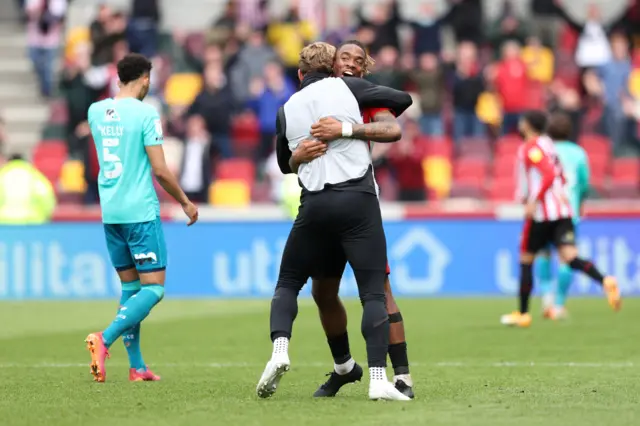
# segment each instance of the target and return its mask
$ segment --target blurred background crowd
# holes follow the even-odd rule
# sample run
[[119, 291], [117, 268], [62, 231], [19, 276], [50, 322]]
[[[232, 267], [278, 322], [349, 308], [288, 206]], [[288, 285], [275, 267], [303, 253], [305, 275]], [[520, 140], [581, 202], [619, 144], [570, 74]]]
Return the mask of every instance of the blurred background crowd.
[[[534, 107], [569, 113], [574, 125], [573, 138], [589, 151], [595, 197], [637, 197], [640, 174], [640, 0], [369, 0], [365, 2], [320, 0], [229, 0], [187, 1], [182, 9], [202, 3], [189, 13], [205, 15], [210, 22], [205, 30], [175, 23], [178, 5], [156, 0], [105, 1], [19, 0], [30, 57], [38, 84], [38, 104], [46, 104], [45, 125], [37, 145], [12, 139], [10, 117], [5, 116], [6, 127], [0, 121], [0, 140], [5, 139], [4, 156], [23, 151], [53, 184], [60, 202], [92, 204], [98, 201], [96, 182], [98, 166], [86, 118], [90, 103], [117, 93], [116, 62], [128, 52], [138, 52], [153, 58], [152, 88], [148, 100], [160, 110], [164, 122], [166, 154], [185, 191], [196, 201], [224, 206], [279, 201], [282, 178], [274, 157], [275, 111], [297, 90], [297, 62], [299, 50], [310, 41], [323, 40], [336, 44], [354, 37], [364, 43], [377, 63], [369, 77], [373, 82], [408, 91], [415, 97], [414, 105], [401, 119], [405, 136], [399, 143], [375, 146], [374, 157], [383, 200], [419, 201], [458, 197], [493, 200], [512, 200], [514, 192], [514, 156], [520, 141], [515, 133], [520, 113]], [[204, 10], [210, 4], [216, 3], [215, 14]]]

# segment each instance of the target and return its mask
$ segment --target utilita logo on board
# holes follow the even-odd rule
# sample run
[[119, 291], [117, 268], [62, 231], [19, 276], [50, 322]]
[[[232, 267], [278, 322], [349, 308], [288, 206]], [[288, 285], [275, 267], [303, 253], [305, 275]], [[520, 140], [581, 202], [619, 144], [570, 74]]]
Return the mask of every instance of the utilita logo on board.
[[115, 272], [101, 254], [93, 252], [81, 252], [70, 255], [64, 251], [63, 247], [60, 243], [53, 241], [48, 243], [35, 242], [27, 243], [17, 242], [12, 244], [0, 243], [0, 298], [90, 298], [111, 296], [120, 292], [120, 283]]

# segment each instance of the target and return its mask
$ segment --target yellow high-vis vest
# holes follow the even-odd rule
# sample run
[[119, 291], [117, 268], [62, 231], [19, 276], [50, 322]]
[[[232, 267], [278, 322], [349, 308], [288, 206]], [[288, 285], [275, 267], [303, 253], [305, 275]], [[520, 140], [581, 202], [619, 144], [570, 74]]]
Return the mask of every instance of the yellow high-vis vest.
[[43, 224], [49, 222], [56, 205], [56, 199], [54, 190], [48, 179], [30, 163], [23, 160], [12, 160], [0, 169], [0, 225], [30, 225]]

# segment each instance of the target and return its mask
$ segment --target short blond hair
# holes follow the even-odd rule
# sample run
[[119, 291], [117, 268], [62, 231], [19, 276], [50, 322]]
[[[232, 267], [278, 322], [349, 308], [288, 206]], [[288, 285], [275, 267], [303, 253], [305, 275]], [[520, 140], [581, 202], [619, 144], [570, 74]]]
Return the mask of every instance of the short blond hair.
[[336, 49], [333, 45], [323, 42], [315, 42], [303, 48], [303, 49], [300, 53], [298, 67], [303, 75], [311, 71], [323, 72], [331, 74], [333, 70], [333, 65]]

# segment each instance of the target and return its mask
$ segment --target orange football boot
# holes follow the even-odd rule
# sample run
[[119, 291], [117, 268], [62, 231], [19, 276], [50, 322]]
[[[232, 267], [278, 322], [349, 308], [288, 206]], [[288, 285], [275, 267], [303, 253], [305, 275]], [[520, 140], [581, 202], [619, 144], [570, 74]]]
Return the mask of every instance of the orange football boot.
[[103, 341], [102, 332], [96, 333], [89, 334], [85, 340], [88, 349], [91, 355], [91, 360], [90, 369], [91, 373], [94, 377], [94, 381], [99, 382], [106, 382], [106, 377], [105, 362], [110, 356], [107, 348]]

